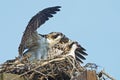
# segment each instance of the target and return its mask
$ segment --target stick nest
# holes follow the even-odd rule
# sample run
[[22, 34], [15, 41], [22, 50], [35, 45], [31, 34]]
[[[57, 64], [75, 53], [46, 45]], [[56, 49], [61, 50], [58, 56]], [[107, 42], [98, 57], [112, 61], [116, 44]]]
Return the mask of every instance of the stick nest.
[[[30, 62], [26, 59], [25, 59], [21, 62], [19, 62], [19, 60], [17, 58], [13, 60], [9, 60], [5, 62], [5, 63], [1, 65], [0, 72], [1, 73], [10, 73], [19, 75], [19, 77], [24, 77], [25, 79], [26, 80], [61, 80], [65, 79], [66, 80], [70, 80], [70, 79], [79, 75], [84, 71], [84, 69], [81, 65], [80, 67], [79, 61], [78, 63], [73, 57], [69, 56], [65, 57], [58, 57], [53, 59], [45, 60], [36, 61]], [[18, 77], [14, 77], [13, 80], [17, 80]]]

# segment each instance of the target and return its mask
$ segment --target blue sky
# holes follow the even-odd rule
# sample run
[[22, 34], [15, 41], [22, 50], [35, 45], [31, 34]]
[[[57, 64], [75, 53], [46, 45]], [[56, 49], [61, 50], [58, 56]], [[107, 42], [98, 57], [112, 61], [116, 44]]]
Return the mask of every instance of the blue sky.
[[120, 54], [120, 36], [119, 38], [120, 32], [120, 1], [118, 0], [73, 0], [75, 1], [69, 0], [38, 0], [18, 0], [20, 1], [14, 0], [1, 0], [0, 3], [0, 38], [0, 63], [2, 63], [7, 60], [15, 58], [15, 56], [18, 56], [18, 47], [21, 40], [22, 35], [26, 26], [28, 22], [31, 18], [33, 16], [39, 11], [45, 8], [53, 6], [62, 6], [61, 11], [39, 28], [38, 32], [42, 34], [48, 33], [54, 31], [63, 33], [71, 39], [77, 41], [85, 48], [86, 48], [88, 54], [87, 59], [84, 63], [91, 62], [96, 63], [106, 70], [105, 71], [112, 75], [117, 80], [119, 79], [120, 74], [119, 70], [120, 66], [119, 60]]

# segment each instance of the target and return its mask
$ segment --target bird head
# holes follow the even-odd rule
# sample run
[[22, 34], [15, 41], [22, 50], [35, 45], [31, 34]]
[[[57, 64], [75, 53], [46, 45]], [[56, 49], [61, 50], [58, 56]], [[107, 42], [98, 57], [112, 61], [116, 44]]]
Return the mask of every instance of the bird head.
[[59, 43], [60, 41], [64, 36], [65, 35], [59, 32], [52, 32], [44, 36], [46, 37], [49, 44], [53, 45]]

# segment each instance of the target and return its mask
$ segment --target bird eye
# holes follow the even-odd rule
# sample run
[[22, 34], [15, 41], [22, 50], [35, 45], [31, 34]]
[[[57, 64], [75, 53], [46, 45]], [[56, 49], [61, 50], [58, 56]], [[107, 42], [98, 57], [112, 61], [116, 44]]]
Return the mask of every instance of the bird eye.
[[60, 35], [58, 34], [51, 37], [54, 38], [54, 39], [58, 37]]

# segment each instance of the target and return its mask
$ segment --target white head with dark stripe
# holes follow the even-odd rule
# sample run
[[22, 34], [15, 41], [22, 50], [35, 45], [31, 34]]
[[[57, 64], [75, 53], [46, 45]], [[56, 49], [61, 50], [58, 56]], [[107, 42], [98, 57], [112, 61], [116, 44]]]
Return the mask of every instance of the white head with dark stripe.
[[64, 36], [65, 35], [60, 32], [52, 32], [44, 36], [46, 37], [49, 44], [52, 45], [59, 43], [60, 41]]
[[45, 37], [48, 43], [50, 48], [53, 47], [55, 47], [56, 44], [59, 45], [59, 48], [64, 48], [63, 51], [64, 52], [66, 52], [62, 55], [70, 55], [74, 57], [74, 58], [82, 63], [82, 60], [85, 60], [85, 57], [83, 57], [87, 55], [87, 53], [85, 53], [85, 50], [78, 42], [74, 41], [71, 40], [62, 33], [60, 32], [52, 32], [46, 35], [43, 35], [43, 37]]

